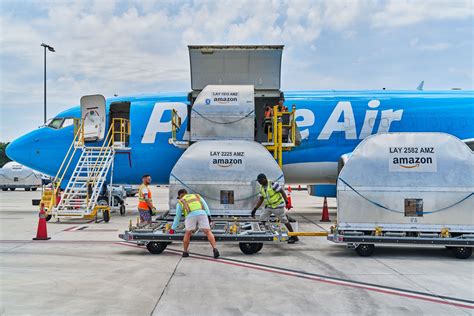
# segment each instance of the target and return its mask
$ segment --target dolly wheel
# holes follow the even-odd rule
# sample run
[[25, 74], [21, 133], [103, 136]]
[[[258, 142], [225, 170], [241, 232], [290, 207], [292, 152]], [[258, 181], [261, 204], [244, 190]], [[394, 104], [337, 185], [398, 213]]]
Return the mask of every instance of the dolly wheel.
[[146, 246], [148, 250], [151, 254], [161, 254], [166, 248], [168, 244], [169, 243], [161, 242], [148, 242]]
[[121, 204], [120, 207], [120, 215], [123, 216], [125, 215], [126, 209], [125, 205], [123, 204]]
[[103, 216], [104, 222], [108, 223], [110, 220], [110, 212], [107, 210], [103, 210]]
[[455, 257], [459, 259], [467, 259], [471, 256], [473, 251], [472, 248], [473, 247], [454, 247], [452, 250]]
[[359, 244], [355, 249], [358, 255], [365, 257], [371, 256], [373, 254], [375, 246], [372, 244]]
[[45, 219], [47, 220], [45, 221], [49, 221], [52, 217], [52, 214], [48, 214]]
[[245, 254], [253, 254], [258, 252], [263, 247], [263, 243], [239, 243], [239, 247], [241, 251]]

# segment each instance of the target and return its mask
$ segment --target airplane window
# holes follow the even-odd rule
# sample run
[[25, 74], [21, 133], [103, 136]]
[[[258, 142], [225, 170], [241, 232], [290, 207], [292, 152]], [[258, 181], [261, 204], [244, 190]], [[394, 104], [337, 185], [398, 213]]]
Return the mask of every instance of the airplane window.
[[61, 127], [62, 128], [64, 128], [70, 126], [74, 124], [74, 119], [72, 118], [68, 118], [64, 119], [64, 121]]
[[48, 125], [48, 127], [55, 129], [57, 129], [61, 128], [62, 122], [63, 122], [63, 118], [54, 118]]

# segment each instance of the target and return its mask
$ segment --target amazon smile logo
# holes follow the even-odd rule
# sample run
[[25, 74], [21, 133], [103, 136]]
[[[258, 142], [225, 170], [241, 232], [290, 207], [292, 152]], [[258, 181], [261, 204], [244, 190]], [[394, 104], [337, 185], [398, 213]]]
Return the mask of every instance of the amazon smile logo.
[[215, 165], [224, 168], [228, 168], [235, 165], [241, 165], [243, 164], [243, 160], [239, 158], [216, 158], [212, 160], [213, 165]]
[[214, 102], [221, 103], [219, 104], [224, 104], [232, 102], [237, 102], [238, 100], [238, 98], [236, 97], [216, 97], [215, 99], [214, 97]]
[[397, 165], [402, 168], [408, 169], [412, 169], [420, 167], [422, 165], [428, 165], [433, 164], [433, 160], [432, 157], [394, 157], [392, 163], [395, 165]]

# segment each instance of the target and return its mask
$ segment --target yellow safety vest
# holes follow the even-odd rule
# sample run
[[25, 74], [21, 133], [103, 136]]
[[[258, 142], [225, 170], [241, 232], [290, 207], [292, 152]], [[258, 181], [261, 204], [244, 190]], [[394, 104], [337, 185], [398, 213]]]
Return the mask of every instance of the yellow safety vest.
[[265, 201], [265, 207], [273, 208], [277, 208], [280, 204], [284, 203], [283, 195], [279, 192], [274, 191], [272, 187], [273, 183], [270, 181], [268, 181], [267, 186], [265, 191], [264, 186], [260, 185], [260, 192]]
[[200, 197], [198, 194], [187, 194], [180, 199], [179, 198], [179, 202], [182, 208], [183, 215], [187, 218], [188, 214], [194, 211], [200, 210], [204, 210], [204, 207]]
[[144, 184], [140, 185], [138, 195], [139, 195], [139, 199], [138, 208], [146, 210], [150, 208], [146, 202], [146, 198], [145, 200], [143, 197], [142, 191], [145, 186], [148, 192], [147, 198], [148, 196], [148, 201], [152, 203], [152, 195], [150, 190], [147, 185]]

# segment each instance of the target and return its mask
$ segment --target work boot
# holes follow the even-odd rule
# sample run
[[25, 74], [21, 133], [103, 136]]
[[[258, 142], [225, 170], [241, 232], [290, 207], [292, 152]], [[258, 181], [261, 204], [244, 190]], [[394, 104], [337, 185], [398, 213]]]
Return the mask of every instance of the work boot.
[[185, 251], [183, 251], [182, 256], [183, 257], [189, 257], [189, 252]]
[[215, 259], [219, 258], [220, 254], [217, 248], [213, 248], [213, 254], [214, 258], [217, 258]]
[[293, 244], [299, 241], [299, 238], [296, 236], [292, 236], [288, 239], [288, 243], [291, 244]]

